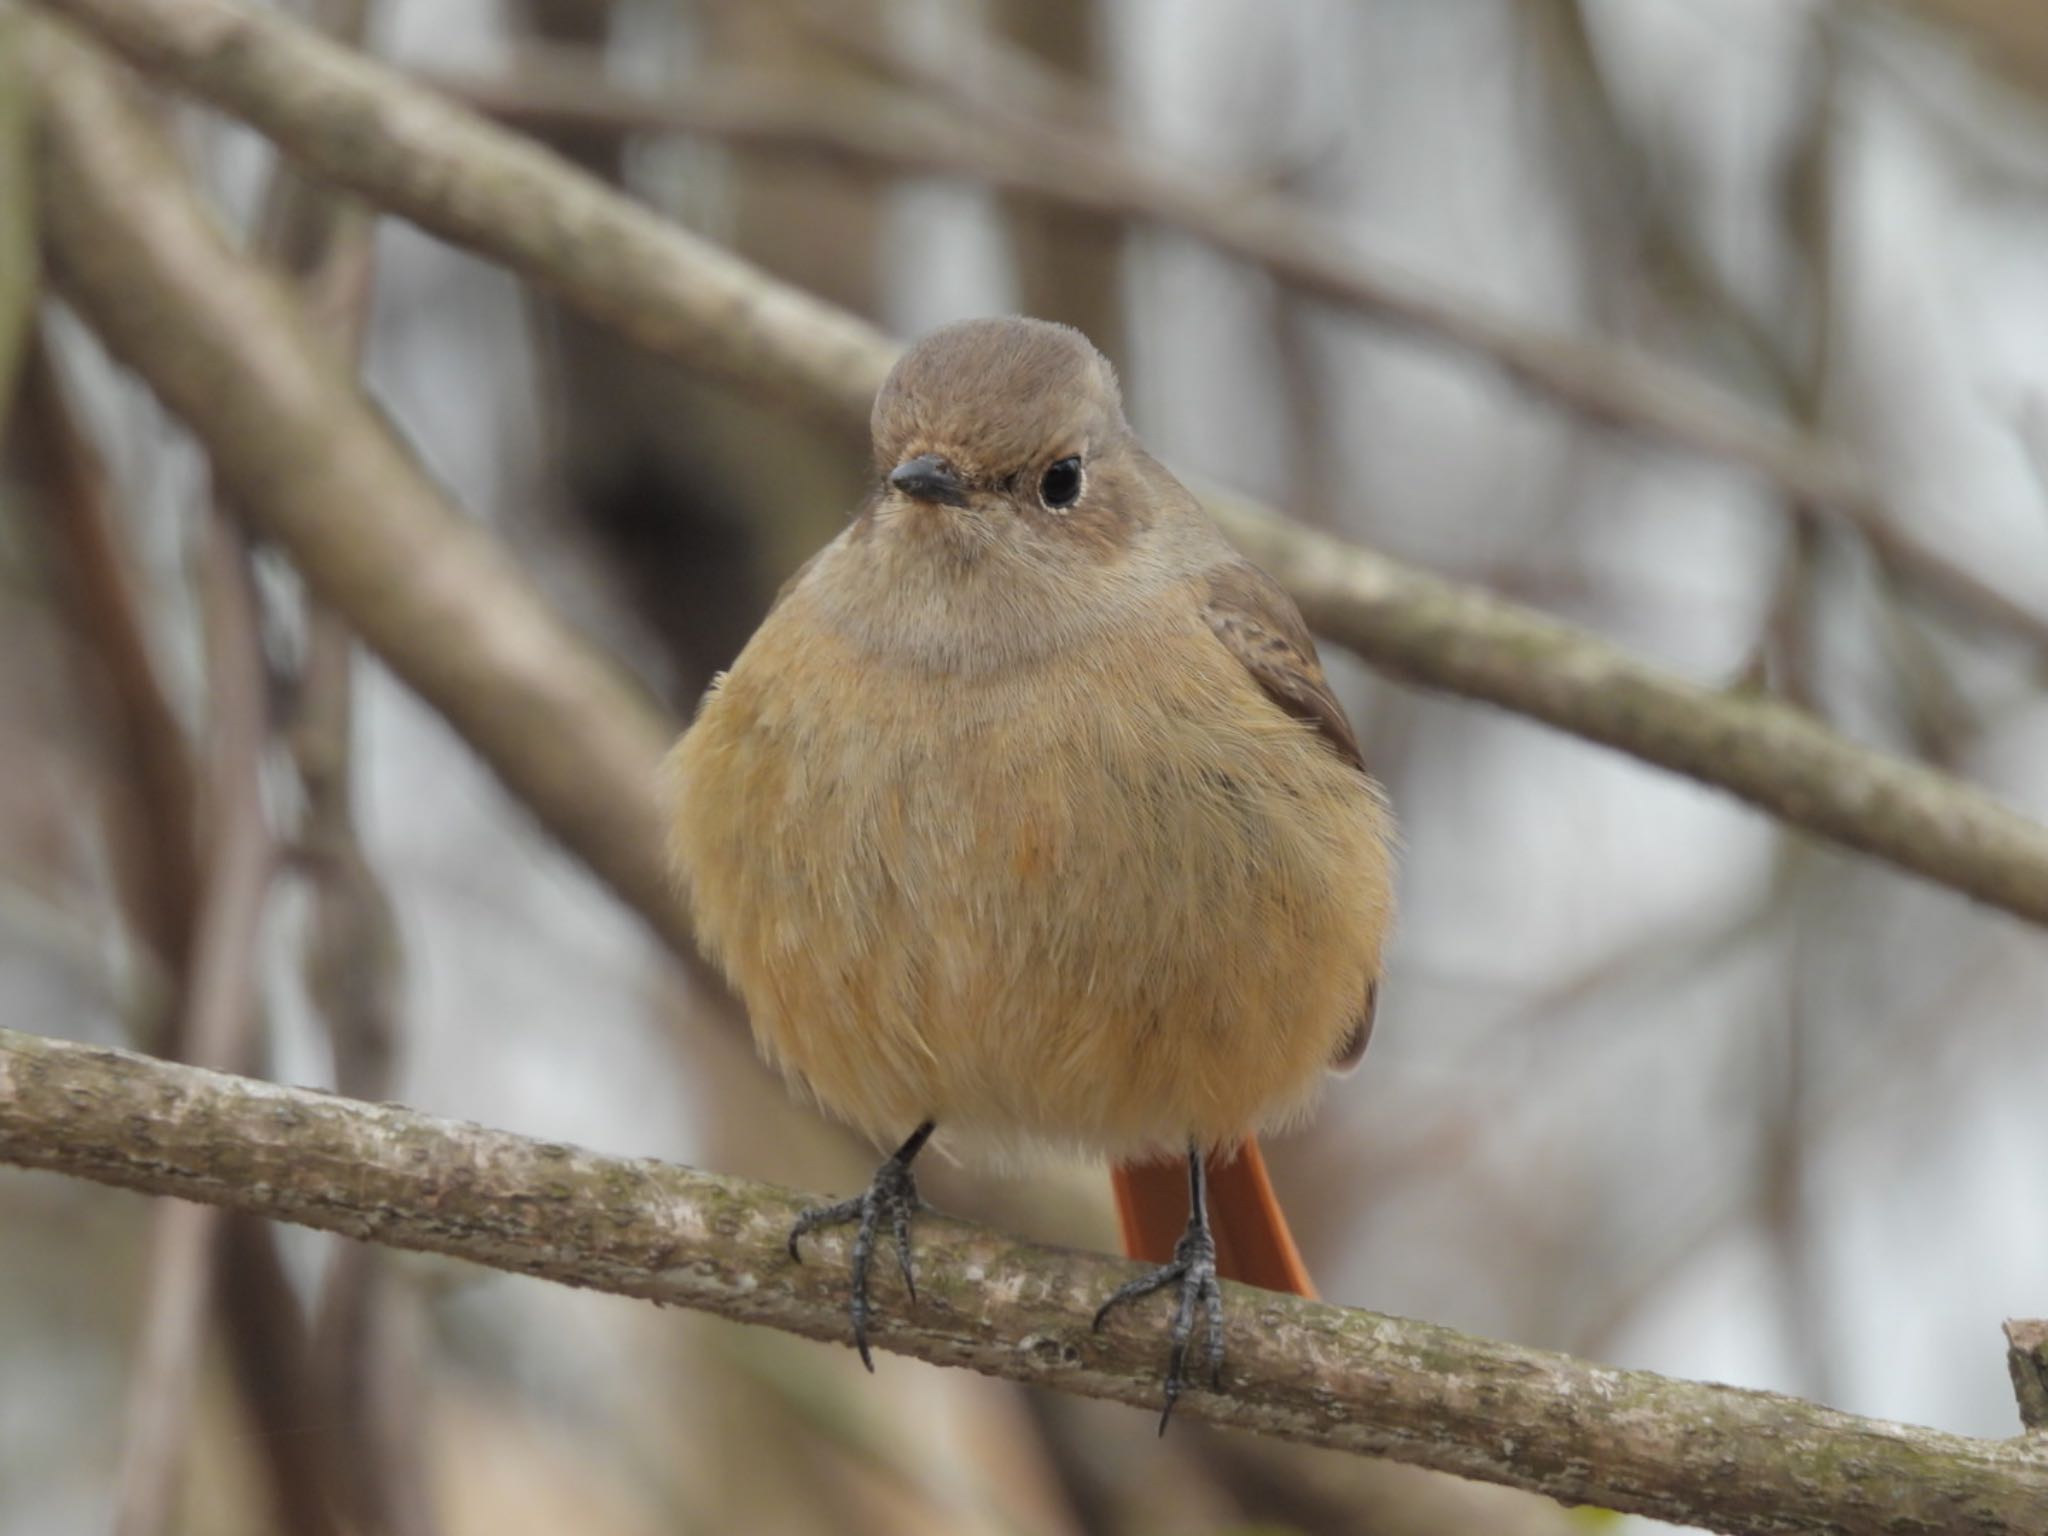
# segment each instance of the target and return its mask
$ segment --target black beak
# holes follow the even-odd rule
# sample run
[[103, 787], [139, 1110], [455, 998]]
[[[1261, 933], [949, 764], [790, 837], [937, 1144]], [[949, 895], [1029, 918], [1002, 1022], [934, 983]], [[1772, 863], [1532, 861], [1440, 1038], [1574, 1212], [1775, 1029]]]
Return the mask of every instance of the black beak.
[[895, 467], [888, 476], [889, 485], [913, 499], [955, 507], [964, 507], [967, 503], [966, 489], [959, 477], [945, 460], [936, 455], [926, 454], [909, 459]]

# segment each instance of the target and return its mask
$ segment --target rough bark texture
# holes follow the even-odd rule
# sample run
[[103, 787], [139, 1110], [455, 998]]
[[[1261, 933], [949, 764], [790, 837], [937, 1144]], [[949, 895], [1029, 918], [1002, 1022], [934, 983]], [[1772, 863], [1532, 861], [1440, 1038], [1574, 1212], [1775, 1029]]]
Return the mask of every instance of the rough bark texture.
[[[825, 1340], [845, 1337], [843, 1233], [820, 1237], [803, 1266], [788, 1262], [783, 1239], [802, 1202], [795, 1193], [643, 1159], [614, 1158], [417, 1113], [0, 1030], [0, 1161], [223, 1206], [393, 1246], [443, 1253], [500, 1269], [706, 1311]], [[1784, 1396], [1616, 1370], [1405, 1320], [1229, 1286], [1227, 1391], [1193, 1393], [1180, 1413], [1281, 1438], [1387, 1456], [1441, 1470], [1727, 1532], [1813, 1531], [1898, 1536], [2035, 1536], [2048, 1527], [2048, 1450], [2031, 1439], [1989, 1443], [1855, 1417]], [[1149, 1408], [1157, 1403], [1164, 1306], [1134, 1308], [1099, 1337], [1087, 1328], [1092, 1311], [1131, 1267], [1117, 1260], [1021, 1243], [935, 1216], [918, 1224], [919, 1301], [909, 1307], [890, 1265], [881, 1266], [877, 1345], [926, 1360]]]
[[[339, 430], [367, 417], [363, 400], [312, 340], [275, 284], [228, 249], [88, 64], [47, 46], [52, 231], [59, 272], [105, 337], [204, 438], [255, 520], [287, 546], [325, 596], [525, 794], [557, 832], [672, 934], [678, 932], [658, 867], [650, 793], [630, 767], [662, 730], [539, 605], [499, 551], [458, 521], [394, 444]], [[567, 302], [663, 354], [849, 425], [863, 419], [894, 347], [865, 323], [785, 286], [630, 204], [557, 159], [285, 21], [206, 0], [50, 0], [126, 53], [247, 119], [311, 168], [547, 284]], [[1290, 588], [1319, 628], [1406, 680], [1502, 705], [1723, 788], [1791, 822], [2036, 922], [2048, 922], [2048, 831], [1952, 778], [1858, 747], [1797, 711], [1762, 697], [1731, 697], [1676, 679], [1568, 626], [1218, 497], [1211, 500], [1226, 529]], [[593, 792], [586, 761], [600, 745], [611, 753], [598, 780], [618, 792]]]

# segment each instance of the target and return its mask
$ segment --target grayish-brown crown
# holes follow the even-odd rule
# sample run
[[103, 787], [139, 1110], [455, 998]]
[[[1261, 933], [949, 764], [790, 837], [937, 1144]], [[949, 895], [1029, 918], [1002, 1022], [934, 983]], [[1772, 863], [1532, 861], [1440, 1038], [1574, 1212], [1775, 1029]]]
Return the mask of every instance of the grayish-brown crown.
[[877, 463], [884, 471], [916, 454], [936, 454], [970, 483], [990, 487], [1011, 476], [1035, 473], [1053, 459], [1096, 451], [1127, 433], [1115, 371], [1084, 335], [1071, 327], [1033, 319], [1005, 317], [969, 320], [944, 327], [922, 339], [896, 363], [877, 396], [870, 424]]

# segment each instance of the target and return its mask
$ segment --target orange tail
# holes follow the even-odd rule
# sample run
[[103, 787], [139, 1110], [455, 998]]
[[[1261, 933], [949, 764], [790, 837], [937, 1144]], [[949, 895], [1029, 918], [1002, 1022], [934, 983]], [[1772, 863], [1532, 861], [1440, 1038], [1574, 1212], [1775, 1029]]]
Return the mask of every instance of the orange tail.
[[[1248, 1140], [1233, 1157], [1211, 1156], [1207, 1161], [1209, 1208], [1220, 1275], [1262, 1288], [1314, 1298], [1318, 1295], [1301, 1259], [1268, 1178], [1256, 1141]], [[1156, 1263], [1169, 1262], [1188, 1221], [1188, 1174], [1184, 1158], [1168, 1161], [1114, 1166], [1112, 1180], [1125, 1251], [1130, 1257]]]

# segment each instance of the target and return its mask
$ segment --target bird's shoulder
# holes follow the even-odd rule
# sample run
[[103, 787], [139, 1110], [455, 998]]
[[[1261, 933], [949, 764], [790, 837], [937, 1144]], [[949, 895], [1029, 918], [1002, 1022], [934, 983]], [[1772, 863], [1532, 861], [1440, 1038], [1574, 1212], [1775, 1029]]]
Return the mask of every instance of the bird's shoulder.
[[1243, 557], [1234, 557], [1209, 568], [1195, 583], [1202, 616], [1210, 632], [1239, 662], [1269, 699], [1289, 714], [1314, 727], [1337, 755], [1364, 772], [1366, 765], [1353, 728], [1330, 687], [1308, 628], [1293, 600], [1271, 577]]

